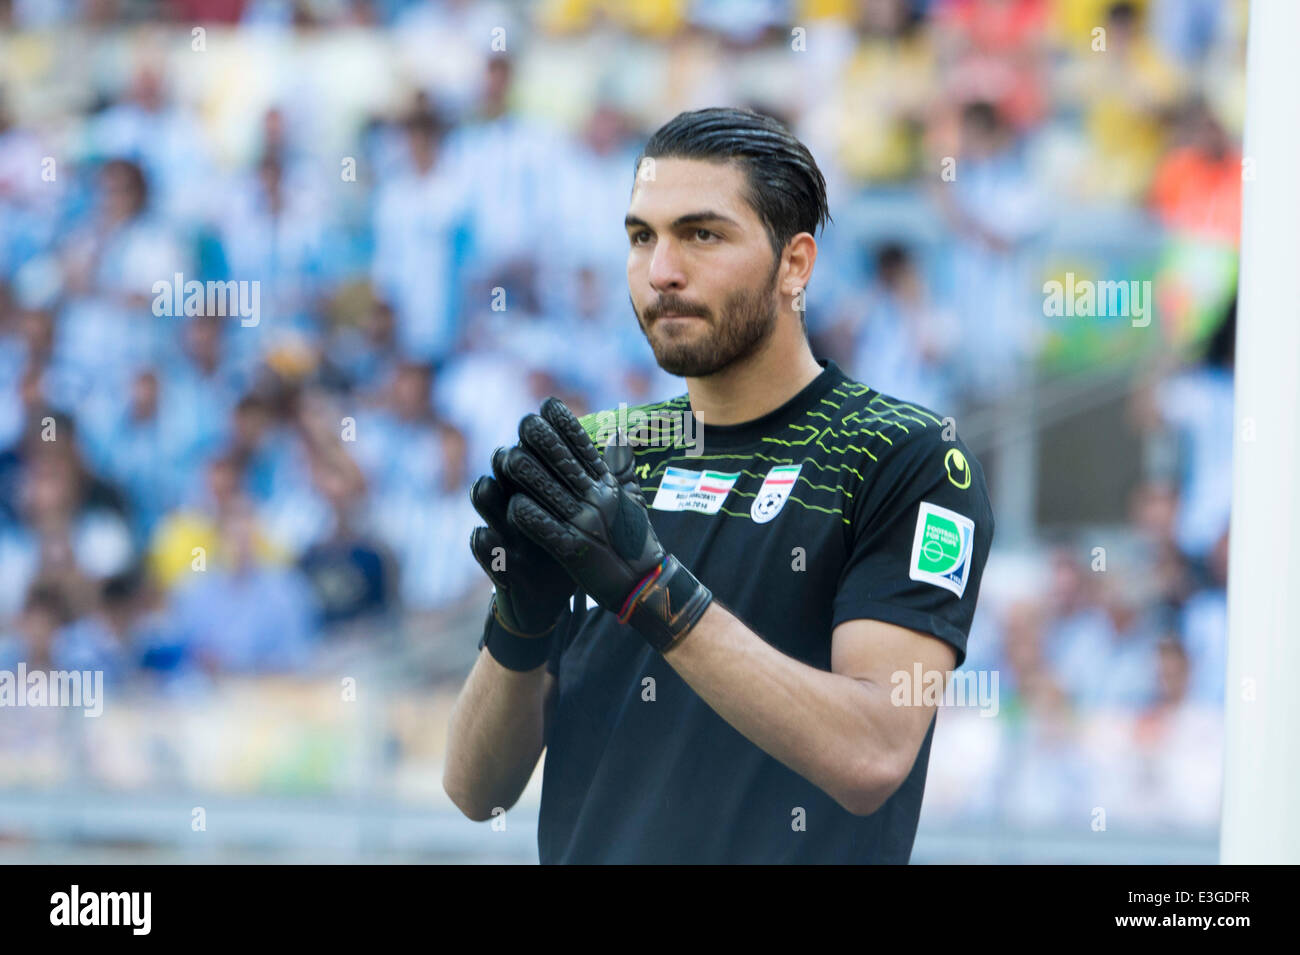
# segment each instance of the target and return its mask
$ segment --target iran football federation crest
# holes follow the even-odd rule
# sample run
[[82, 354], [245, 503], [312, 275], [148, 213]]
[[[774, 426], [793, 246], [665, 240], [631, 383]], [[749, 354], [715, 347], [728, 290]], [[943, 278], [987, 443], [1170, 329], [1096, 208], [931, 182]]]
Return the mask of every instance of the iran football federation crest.
[[803, 464], [776, 466], [770, 469], [751, 506], [751, 517], [755, 523], [766, 523], [774, 519], [781, 510], [792, 491]]

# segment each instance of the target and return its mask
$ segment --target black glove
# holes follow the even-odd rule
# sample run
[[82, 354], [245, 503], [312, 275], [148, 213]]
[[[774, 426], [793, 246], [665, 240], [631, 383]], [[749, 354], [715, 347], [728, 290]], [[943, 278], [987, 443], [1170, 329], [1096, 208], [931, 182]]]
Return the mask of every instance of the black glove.
[[549, 634], [568, 605], [576, 587], [568, 573], [545, 552], [507, 521], [508, 498], [514, 489], [500, 467], [507, 451], [499, 447], [492, 458], [493, 477], [481, 476], [471, 488], [472, 504], [488, 525], [475, 528], [471, 535], [471, 551], [495, 586], [492, 614], [506, 631], [516, 637], [543, 637]]
[[660, 652], [667, 652], [692, 628], [713, 599], [710, 591], [662, 547], [655, 534], [632, 469], [633, 448], [613, 437], [602, 458], [578, 420], [560, 400], [550, 397], [542, 404], [541, 415], [527, 415], [519, 427], [521, 443], [504, 454], [501, 471], [521, 490], [511, 496], [507, 515], [513, 524], [562, 565], [587, 594], [632, 627]]

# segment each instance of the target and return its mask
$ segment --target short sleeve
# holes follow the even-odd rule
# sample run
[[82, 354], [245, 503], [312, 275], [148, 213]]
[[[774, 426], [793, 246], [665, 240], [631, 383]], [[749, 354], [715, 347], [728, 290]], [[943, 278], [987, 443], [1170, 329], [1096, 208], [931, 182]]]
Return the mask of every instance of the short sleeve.
[[994, 522], [982, 467], [960, 440], [945, 441], [940, 429], [926, 429], [891, 447], [879, 461], [864, 463], [864, 480], [851, 504], [850, 550], [834, 601], [833, 626], [852, 619], [876, 619], [933, 635], [955, 647], [957, 667], [963, 663], [983, 571], [993, 539]]

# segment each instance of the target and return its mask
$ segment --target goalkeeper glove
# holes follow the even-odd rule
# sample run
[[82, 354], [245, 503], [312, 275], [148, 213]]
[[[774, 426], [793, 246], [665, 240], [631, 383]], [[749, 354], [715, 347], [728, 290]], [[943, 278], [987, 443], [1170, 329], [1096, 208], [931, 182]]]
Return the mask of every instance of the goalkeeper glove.
[[[493, 477], [481, 476], [471, 488], [471, 501], [487, 525], [475, 528], [471, 535], [471, 551], [496, 587], [483, 642], [491, 640], [494, 622], [511, 637], [527, 640], [548, 638], [567, 607], [575, 588], [567, 572], [544, 551], [508, 522], [507, 509], [512, 486], [501, 470], [506, 450], [499, 447], [492, 457]], [[517, 669], [532, 669], [523, 664], [544, 658], [542, 645], [530, 649], [507, 639], [500, 639], [498, 644], [489, 648], [500, 661]], [[518, 652], [512, 655], [507, 644], [513, 645]]]
[[613, 438], [602, 456], [572, 412], [557, 398], [548, 398], [539, 415], [529, 414], [519, 424], [521, 443], [504, 454], [501, 470], [520, 490], [511, 496], [507, 511], [509, 522], [557, 561], [595, 602], [638, 631], [654, 648], [665, 654], [695, 626], [713, 598], [711, 592], [661, 545], [650, 522], [647, 508], [632, 470], [633, 449]]

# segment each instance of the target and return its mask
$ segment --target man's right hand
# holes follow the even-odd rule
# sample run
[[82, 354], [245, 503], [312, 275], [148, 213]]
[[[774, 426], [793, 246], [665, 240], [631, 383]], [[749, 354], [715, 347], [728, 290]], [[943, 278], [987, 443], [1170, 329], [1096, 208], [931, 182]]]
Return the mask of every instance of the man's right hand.
[[498, 622], [510, 633], [523, 637], [547, 637], [569, 604], [576, 587], [572, 578], [555, 560], [507, 521], [506, 514], [510, 495], [519, 489], [502, 473], [501, 465], [506, 449], [498, 447], [492, 458], [493, 477], [481, 476], [471, 488], [472, 504], [488, 525], [475, 528], [471, 535], [471, 551], [495, 586], [494, 613]]

